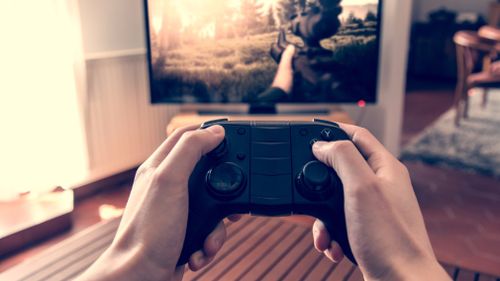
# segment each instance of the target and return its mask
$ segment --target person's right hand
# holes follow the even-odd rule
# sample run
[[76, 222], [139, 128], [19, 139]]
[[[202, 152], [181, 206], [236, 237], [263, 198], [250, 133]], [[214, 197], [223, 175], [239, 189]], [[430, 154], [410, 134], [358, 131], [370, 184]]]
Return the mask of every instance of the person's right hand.
[[[437, 261], [428, 237], [421, 212], [406, 167], [400, 162], [367, 130], [356, 126], [341, 124], [341, 128], [349, 135], [352, 141], [318, 142], [313, 146], [313, 153], [320, 160], [334, 169], [342, 181], [344, 189], [344, 204], [348, 237], [353, 253], [366, 280], [405, 280], [415, 278], [421, 280], [449, 280], [449, 277]], [[313, 227], [313, 235], [316, 248], [334, 262], [338, 262], [344, 257], [339, 245], [331, 240], [323, 223], [317, 219]]]

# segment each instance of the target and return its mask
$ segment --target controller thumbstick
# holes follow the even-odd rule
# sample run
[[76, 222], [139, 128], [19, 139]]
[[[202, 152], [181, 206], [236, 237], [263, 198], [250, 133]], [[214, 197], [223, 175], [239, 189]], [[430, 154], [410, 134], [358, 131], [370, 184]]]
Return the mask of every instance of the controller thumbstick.
[[330, 168], [329, 168], [324, 164], [318, 161], [311, 161], [306, 164], [303, 168], [297, 179], [299, 191], [302, 195], [308, 199], [313, 200], [323, 200], [327, 199], [332, 195], [333, 191], [333, 174]]
[[229, 198], [233, 197], [238, 196], [240, 192], [243, 188], [245, 181], [245, 177], [243, 172], [241, 168], [237, 165], [233, 163], [227, 162], [218, 165], [214, 168], [208, 171], [206, 177], [206, 181], [208, 185], [210, 191], [215, 195], [220, 197]]
[[225, 137], [224, 140], [213, 150], [209, 153], [208, 154], [209, 157], [216, 158], [221, 158], [226, 155], [227, 151], [228, 153], [227, 141]]

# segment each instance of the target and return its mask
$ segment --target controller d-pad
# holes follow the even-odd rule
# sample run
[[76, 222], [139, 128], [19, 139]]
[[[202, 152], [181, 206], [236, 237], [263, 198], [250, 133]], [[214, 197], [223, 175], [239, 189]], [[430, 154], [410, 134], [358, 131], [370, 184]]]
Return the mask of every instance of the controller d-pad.
[[225, 162], [218, 165], [212, 169], [207, 172], [206, 178], [206, 182], [210, 191], [215, 195], [218, 196], [229, 198], [237, 196], [243, 188], [245, 183], [245, 178], [244, 174], [242, 170], [239, 166], [234, 163], [229, 162]]

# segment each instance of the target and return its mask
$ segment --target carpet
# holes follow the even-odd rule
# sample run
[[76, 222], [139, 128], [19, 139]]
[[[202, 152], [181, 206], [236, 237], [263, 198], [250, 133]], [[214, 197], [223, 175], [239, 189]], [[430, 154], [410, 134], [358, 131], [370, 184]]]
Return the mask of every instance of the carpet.
[[455, 110], [451, 109], [446, 112], [407, 145], [403, 150], [401, 155], [401, 159], [407, 161], [418, 161], [433, 165], [442, 166], [465, 171], [472, 173], [485, 175], [500, 178], [500, 91], [496, 90], [490, 90], [488, 102], [486, 108], [481, 108], [482, 94], [476, 94], [470, 97], [470, 105], [469, 118], [461, 120], [460, 128], [454, 125]]

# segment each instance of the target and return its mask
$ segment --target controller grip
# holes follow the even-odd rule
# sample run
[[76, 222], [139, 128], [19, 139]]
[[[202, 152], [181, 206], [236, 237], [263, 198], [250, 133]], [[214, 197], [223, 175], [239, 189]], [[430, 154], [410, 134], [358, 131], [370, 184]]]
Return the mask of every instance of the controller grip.
[[330, 217], [319, 218], [324, 224], [332, 240], [334, 240], [339, 244], [342, 249], [345, 256], [353, 263], [357, 265], [357, 263], [354, 256], [348, 240], [347, 228], [346, 225], [344, 212], [342, 209], [341, 214], [339, 214], [333, 219]]
[[216, 227], [221, 219], [209, 214], [211, 212], [206, 212], [200, 213], [189, 210], [187, 226], [186, 233], [181, 254], [177, 263], [177, 266], [181, 266], [185, 264], [189, 261], [191, 255], [197, 251], [203, 248], [205, 240], [208, 236]]

